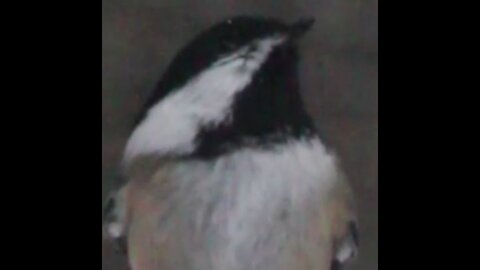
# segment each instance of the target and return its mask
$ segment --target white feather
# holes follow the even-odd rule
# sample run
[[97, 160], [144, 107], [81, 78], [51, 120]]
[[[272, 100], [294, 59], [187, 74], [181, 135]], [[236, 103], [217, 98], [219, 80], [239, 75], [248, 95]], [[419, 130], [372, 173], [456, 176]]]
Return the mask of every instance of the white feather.
[[236, 93], [242, 90], [250, 83], [253, 74], [263, 63], [274, 46], [283, 42], [284, 38], [276, 36], [260, 40], [255, 42], [256, 50], [250, 54], [248, 61], [238, 56], [247, 51], [246, 47], [220, 59], [209, 68], [196, 76], [180, 89], [175, 90], [149, 110], [146, 117], [133, 132], [128, 142], [124, 155], [124, 162], [128, 162], [138, 155], [155, 153], [160, 154], [172, 153], [179, 154], [191, 153], [195, 148], [194, 139], [200, 127], [207, 125], [218, 124], [227, 119], [232, 102]]
[[[307, 239], [301, 238], [309, 227], [310, 218], [315, 217], [324, 196], [332, 187], [340, 176], [335, 158], [325, 148], [318, 139], [293, 140], [269, 150], [257, 148], [245, 148], [220, 157], [214, 161], [198, 161], [178, 162], [170, 171], [168, 179], [163, 179], [164, 183], [171, 183], [176, 187], [168, 196], [156, 197], [156, 203], [174, 211], [166, 211], [157, 219], [159, 223], [155, 225], [162, 234], [173, 236], [181, 248], [171, 253], [189, 256], [196, 253], [200, 249], [216, 255], [212, 257], [211, 265], [194, 264], [197, 269], [260, 269], [271, 270], [279, 268], [279, 264], [286, 263], [289, 259], [289, 250], [281, 249], [287, 243], [294, 240], [304, 245], [315, 245], [318, 239]], [[192, 243], [193, 238], [197, 239], [200, 247]]]

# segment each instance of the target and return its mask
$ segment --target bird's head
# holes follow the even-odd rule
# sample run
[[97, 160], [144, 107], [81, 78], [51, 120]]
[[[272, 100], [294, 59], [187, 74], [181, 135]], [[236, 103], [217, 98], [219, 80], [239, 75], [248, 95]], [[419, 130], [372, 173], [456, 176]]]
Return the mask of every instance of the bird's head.
[[299, 135], [312, 129], [309, 119], [305, 112], [298, 91], [296, 42], [311, 28], [314, 20], [310, 18], [301, 19], [292, 24], [287, 24], [275, 19], [246, 16], [239, 16], [222, 21], [198, 35], [176, 55], [160, 81], [137, 121], [137, 125], [127, 145], [125, 156], [127, 160], [141, 154], [152, 154], [182, 156], [194, 155], [203, 156], [214, 156], [230, 148], [250, 142], [256, 143], [285, 135]]

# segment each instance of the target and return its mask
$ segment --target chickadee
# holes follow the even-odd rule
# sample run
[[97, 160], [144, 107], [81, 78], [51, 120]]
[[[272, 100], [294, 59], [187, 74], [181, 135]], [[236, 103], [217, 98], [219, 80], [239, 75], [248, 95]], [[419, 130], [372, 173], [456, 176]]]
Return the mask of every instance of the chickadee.
[[143, 110], [127, 143], [122, 164], [122, 176], [127, 182], [109, 199], [104, 227], [107, 236], [120, 241], [124, 238], [131, 268], [135, 270], [327, 270], [338, 269], [356, 255], [358, 242], [357, 225], [351, 191], [337, 163], [335, 156], [324, 146], [303, 104], [297, 70], [297, 45], [299, 40], [312, 26], [314, 19], [302, 19], [292, 24], [286, 24], [275, 19], [240, 16], [223, 21], [200, 34], [175, 57]]

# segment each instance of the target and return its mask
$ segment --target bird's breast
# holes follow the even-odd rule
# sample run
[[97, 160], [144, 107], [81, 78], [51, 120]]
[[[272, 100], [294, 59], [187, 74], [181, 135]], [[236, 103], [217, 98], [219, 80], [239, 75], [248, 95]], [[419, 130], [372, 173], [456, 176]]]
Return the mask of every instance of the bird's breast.
[[[321, 260], [322, 254], [326, 255], [329, 250], [321, 245], [322, 230], [311, 229], [318, 227], [322, 198], [334, 184], [338, 175], [334, 157], [327, 153], [320, 141], [314, 139], [293, 141], [270, 150], [248, 149], [234, 152], [214, 160], [204, 161], [182, 161], [171, 163], [152, 175], [150, 181], [139, 181], [132, 194], [132, 220], [129, 233], [130, 258], [134, 270], [167, 269], [211, 269], [215, 270], [226, 269], [314, 269], [312, 268], [290, 268], [300, 263], [312, 266], [317, 266], [329, 260]], [[318, 252], [323, 248], [324, 252]]]

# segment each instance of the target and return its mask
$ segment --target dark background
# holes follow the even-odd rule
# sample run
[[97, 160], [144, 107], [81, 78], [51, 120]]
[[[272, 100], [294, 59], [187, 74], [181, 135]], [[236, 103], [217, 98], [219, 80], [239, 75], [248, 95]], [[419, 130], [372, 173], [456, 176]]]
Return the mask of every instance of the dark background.
[[[110, 189], [117, 163], [120, 159], [133, 117], [175, 53], [196, 34], [219, 20], [232, 15], [247, 14], [274, 16], [289, 22], [303, 16], [313, 16], [317, 19], [314, 28], [304, 40], [301, 49], [302, 59], [301, 66], [305, 101], [318, 126], [322, 130], [325, 142], [337, 152], [356, 192], [360, 214], [361, 246], [359, 260], [349, 269], [378, 270], [378, 0], [229, 0], [177, 1], [143, 0], [102, 0], [102, 192], [103, 198]], [[102, 243], [102, 270], [125, 270], [125, 259], [113, 253], [110, 246]]]

